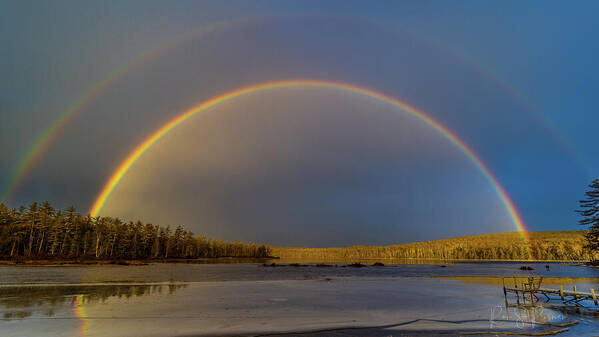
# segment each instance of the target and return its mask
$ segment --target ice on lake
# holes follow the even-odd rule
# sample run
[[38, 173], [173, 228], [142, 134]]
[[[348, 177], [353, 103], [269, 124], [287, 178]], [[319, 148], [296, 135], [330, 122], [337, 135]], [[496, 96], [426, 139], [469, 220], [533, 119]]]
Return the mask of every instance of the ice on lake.
[[[170, 265], [159, 264], [142, 267], [4, 267], [0, 289], [0, 336], [147, 336], [256, 335], [269, 333], [302, 332], [336, 328], [389, 326], [384, 331], [411, 330], [449, 330], [453, 331], [503, 329], [522, 331], [546, 328], [543, 324], [569, 319], [568, 315], [556, 310], [507, 311], [501, 286], [494, 281], [510, 267], [518, 275], [516, 264], [495, 264], [495, 275], [493, 265], [483, 264], [479, 267], [489, 276], [475, 275], [473, 264], [456, 264], [441, 268], [437, 265], [370, 267], [366, 268], [264, 267], [258, 264], [212, 265]], [[567, 283], [575, 282], [582, 289], [597, 286], [597, 270], [556, 264], [554, 270]], [[571, 335], [591, 335], [599, 326], [595, 318], [579, 318], [581, 323], [571, 329]], [[565, 279], [561, 268], [572, 270], [571, 274], [585, 279]]]

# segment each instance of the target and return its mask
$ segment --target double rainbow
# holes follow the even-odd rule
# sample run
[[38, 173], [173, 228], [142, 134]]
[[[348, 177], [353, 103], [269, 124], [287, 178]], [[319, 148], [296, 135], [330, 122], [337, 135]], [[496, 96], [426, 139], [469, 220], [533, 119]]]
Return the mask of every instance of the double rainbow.
[[387, 95], [365, 88], [345, 83], [320, 80], [302, 79], [293, 80], [269, 82], [252, 85], [219, 95], [201, 103], [185, 111], [161, 127], [135, 148], [117, 168], [103, 187], [89, 211], [92, 217], [98, 216], [106, 202], [112, 192], [134, 163], [158, 140], [174, 128], [194, 115], [218, 104], [245, 95], [268, 89], [305, 86], [310, 87], [334, 88], [371, 97], [388, 103], [415, 116], [434, 128], [442, 134], [460, 149], [484, 175], [499, 197], [509, 214], [515, 226], [525, 240], [528, 240], [527, 233], [524, 223], [516, 208], [504, 189], [481, 159], [457, 136], [438, 122], [421, 111], [407, 104]]
[[[121, 65], [102, 80], [93, 86], [54, 120], [35, 141], [25, 153], [18, 162], [5, 187], [0, 190], [0, 202], [8, 202], [10, 198], [45, 154], [61, 133], [77, 114], [84, 110], [111, 86], [133, 70], [197, 37], [208, 36], [214, 33], [263, 21], [268, 18], [248, 18], [240, 20], [220, 22], [190, 31], [169, 42], [162, 44], [138, 55], [132, 62]], [[475, 69], [479, 73], [499, 84], [527, 109], [538, 115], [552, 135], [555, 142], [587, 169], [581, 154], [574, 149], [556, 130], [549, 119], [545, 118], [529, 105], [524, 98], [503, 80], [479, 65], [474, 63], [467, 57], [444, 45], [439, 44], [438, 41], [428, 41], [419, 36], [417, 37], [432, 46], [450, 54], [455, 58]], [[384, 27], [378, 23], [365, 20], [365, 22]], [[413, 32], [409, 32], [410, 36], [414, 36]], [[390, 30], [392, 34], [396, 30]]]

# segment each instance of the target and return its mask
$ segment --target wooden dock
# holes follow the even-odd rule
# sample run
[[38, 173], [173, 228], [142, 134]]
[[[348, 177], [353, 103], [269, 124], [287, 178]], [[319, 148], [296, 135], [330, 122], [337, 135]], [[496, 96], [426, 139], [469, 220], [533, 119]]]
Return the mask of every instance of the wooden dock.
[[506, 278], [503, 279], [503, 288], [506, 304], [506, 306], [511, 306], [508, 301], [508, 294], [515, 294], [517, 303], [516, 306], [534, 306], [540, 299], [545, 298], [545, 302], [554, 301], [560, 301], [565, 304], [572, 304], [578, 306], [589, 306], [591, 302], [597, 307], [599, 307], [597, 296], [595, 290], [591, 288], [589, 292], [581, 292], [577, 290], [576, 286], [573, 286], [573, 290], [565, 290], [561, 285], [559, 289], [541, 288], [543, 277], [528, 277], [524, 280], [519, 282], [522, 278], [513, 277], [514, 285], [513, 287], [506, 286]]

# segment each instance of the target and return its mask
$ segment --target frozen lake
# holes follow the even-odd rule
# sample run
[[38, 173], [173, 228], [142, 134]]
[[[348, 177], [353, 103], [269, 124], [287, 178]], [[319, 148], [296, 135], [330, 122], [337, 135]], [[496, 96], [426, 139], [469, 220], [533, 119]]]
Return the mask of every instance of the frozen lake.
[[[599, 278], [599, 268], [579, 267], [571, 263], [533, 263], [511, 262], [462, 262], [447, 264], [388, 264], [382, 268], [369, 266], [365, 268], [338, 267], [325, 268], [316, 267], [314, 262], [302, 262], [309, 265], [305, 267], [264, 267], [262, 263], [171, 263], [167, 264], [157, 263], [141, 266], [97, 265], [85, 266], [58, 266], [42, 267], [36, 266], [0, 267], [0, 284], [47, 283], [131, 282], [159, 282], [178, 281], [182, 282], [223, 281], [293, 280], [304, 280], [306, 275], [318, 277], [425, 277], [484, 276], [525, 276], [534, 275], [548, 277], [581, 278]], [[525, 271], [518, 269], [523, 265], [534, 267], [533, 271]], [[266, 263], [279, 263], [279, 260], [270, 260]], [[339, 267], [345, 264], [337, 262]], [[547, 265], [551, 266], [549, 270], [545, 269]]]
[[[300, 332], [337, 328], [372, 327], [366, 330], [346, 330], [343, 335], [374, 335], [387, 336], [404, 331], [454, 331], [507, 329], [517, 331], [552, 328], [548, 323], [576, 319], [580, 323], [561, 335], [580, 336], [596, 334], [599, 329], [596, 316], [546, 308], [525, 311], [512, 308], [506, 313], [501, 283], [501, 276], [538, 274], [547, 278], [546, 286], [575, 285], [582, 291], [599, 287], [599, 269], [552, 263], [547, 271], [544, 264], [529, 264], [536, 270], [520, 271], [521, 263], [459, 263], [442, 265], [403, 264], [361, 268], [341, 267], [265, 267], [260, 263], [237, 264], [152, 264], [145, 266], [27, 267], [0, 267], [0, 336], [153, 336], [252, 335]], [[331, 335], [332, 330], [315, 335]]]

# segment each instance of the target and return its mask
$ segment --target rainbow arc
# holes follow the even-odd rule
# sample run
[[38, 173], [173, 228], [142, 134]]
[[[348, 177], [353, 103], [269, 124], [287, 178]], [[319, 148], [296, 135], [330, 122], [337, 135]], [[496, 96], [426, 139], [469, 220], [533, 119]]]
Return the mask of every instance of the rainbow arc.
[[110, 195], [132, 166], [150, 147], [171, 130], [198, 113], [202, 112], [218, 104], [246, 95], [260, 91], [277, 88], [294, 87], [310, 87], [333, 88], [367, 96], [386, 102], [398, 108], [415, 116], [438, 131], [459, 148], [484, 175], [499, 197], [517, 229], [525, 240], [528, 241], [527, 232], [523, 221], [511, 199], [488, 167], [470, 147], [455, 134], [437, 121], [418, 109], [385, 94], [351, 84], [330, 81], [307, 79], [295, 79], [297, 80], [276, 81], [257, 84], [245, 87], [225, 93], [207, 100], [185, 111], [165, 124], [149, 136], [130, 153], [120, 164], [107, 181], [97, 197], [89, 211], [90, 215], [95, 217], [99, 215]]

